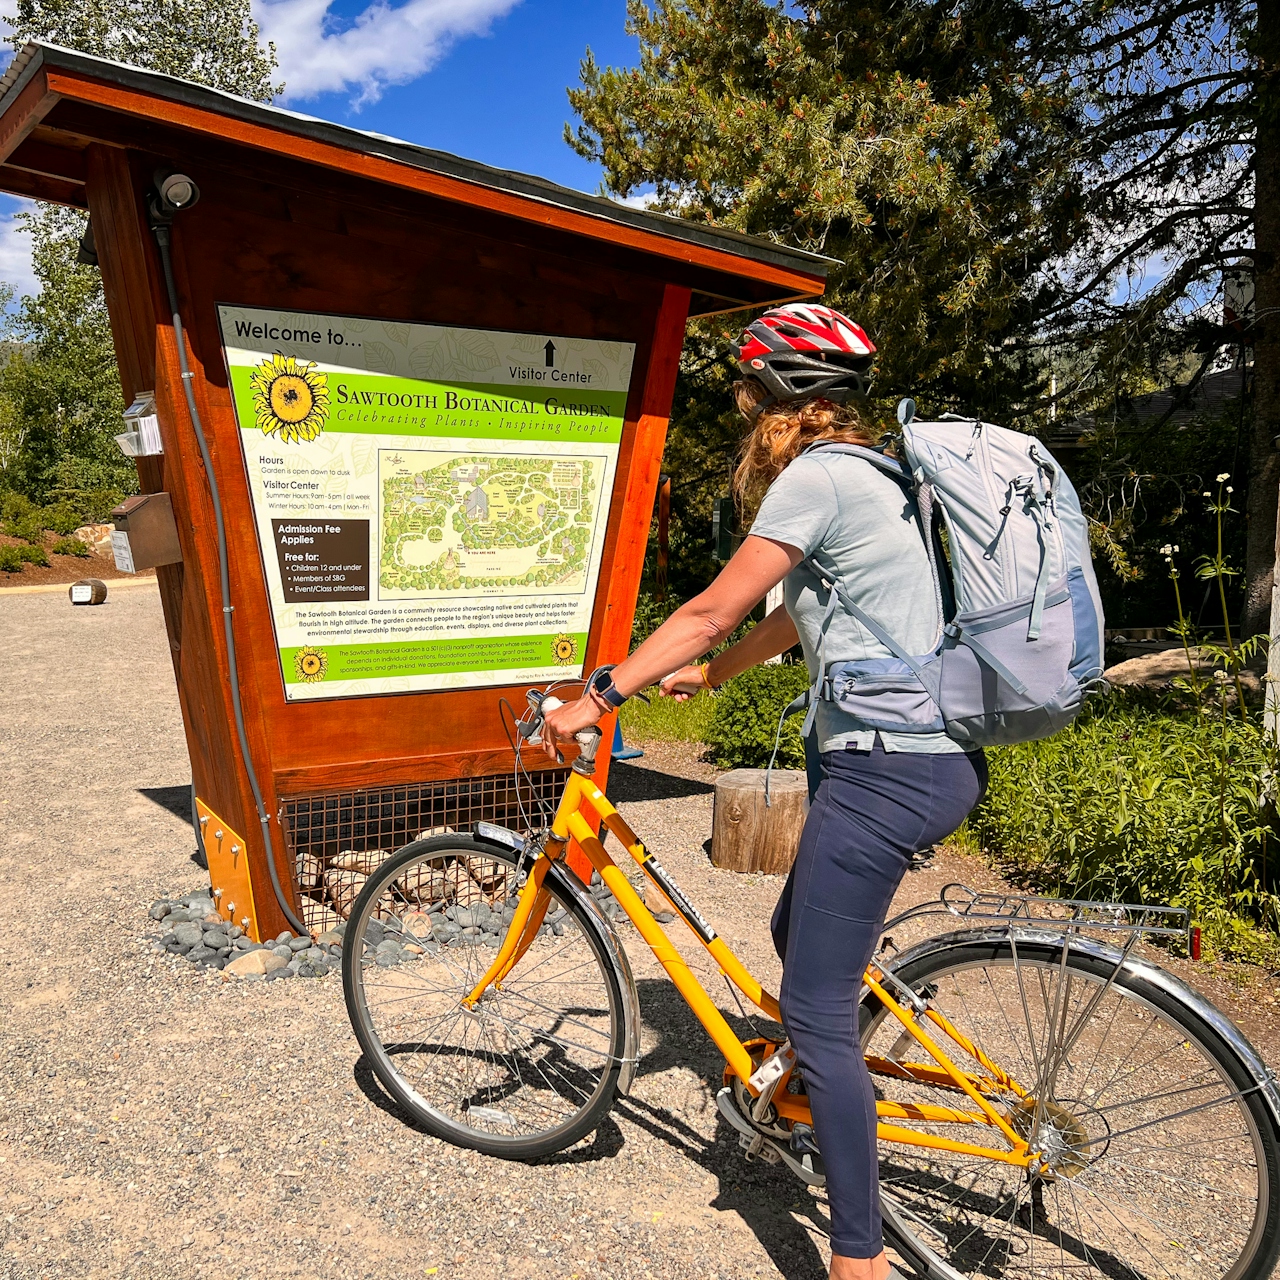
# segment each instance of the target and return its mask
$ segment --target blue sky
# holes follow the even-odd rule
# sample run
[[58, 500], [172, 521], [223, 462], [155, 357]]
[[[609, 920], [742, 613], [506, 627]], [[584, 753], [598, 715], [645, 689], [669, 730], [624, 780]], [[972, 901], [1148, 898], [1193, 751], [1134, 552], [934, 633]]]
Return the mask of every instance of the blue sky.
[[[597, 191], [601, 174], [562, 142], [563, 124], [572, 117], [564, 89], [577, 82], [579, 63], [588, 45], [602, 64], [634, 64], [637, 43], [624, 32], [625, 0], [399, 0], [394, 4], [349, 0], [254, 0], [254, 9], [266, 35], [275, 41], [286, 92], [282, 104], [320, 117], [398, 137], [499, 166], [534, 173], [584, 191]], [[11, 219], [26, 202], [0, 196], [0, 278], [27, 292], [33, 288], [26, 240]]]

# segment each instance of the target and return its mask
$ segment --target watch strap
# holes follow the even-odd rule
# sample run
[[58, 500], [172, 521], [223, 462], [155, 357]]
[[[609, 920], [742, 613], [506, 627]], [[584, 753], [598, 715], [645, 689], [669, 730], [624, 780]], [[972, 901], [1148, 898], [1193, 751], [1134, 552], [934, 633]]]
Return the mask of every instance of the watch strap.
[[627, 695], [622, 695], [616, 688], [610, 670], [605, 670], [598, 673], [591, 682], [591, 687], [598, 696], [610, 706], [616, 709], [621, 707], [628, 700]]

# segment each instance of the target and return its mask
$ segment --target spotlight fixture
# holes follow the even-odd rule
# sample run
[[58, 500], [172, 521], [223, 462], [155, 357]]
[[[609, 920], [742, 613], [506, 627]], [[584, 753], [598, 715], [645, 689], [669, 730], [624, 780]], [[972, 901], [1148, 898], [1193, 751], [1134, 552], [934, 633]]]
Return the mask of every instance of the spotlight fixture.
[[174, 212], [195, 204], [199, 198], [199, 190], [195, 182], [187, 175], [180, 173], [173, 173], [158, 179], [156, 184], [161, 203]]
[[199, 198], [199, 189], [193, 179], [186, 174], [162, 169], [157, 171], [154, 177], [154, 190], [149, 201], [154, 221], [168, 223], [178, 212], [195, 204]]

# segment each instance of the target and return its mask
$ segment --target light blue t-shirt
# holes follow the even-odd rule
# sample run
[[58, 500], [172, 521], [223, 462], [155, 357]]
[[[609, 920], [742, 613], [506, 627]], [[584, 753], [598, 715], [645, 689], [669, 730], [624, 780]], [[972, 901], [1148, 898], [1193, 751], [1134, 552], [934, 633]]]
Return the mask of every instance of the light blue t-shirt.
[[[941, 625], [929, 561], [916, 512], [902, 485], [867, 461], [845, 454], [824, 451], [800, 456], [790, 463], [767, 491], [750, 533], [794, 546], [838, 576], [848, 594], [910, 654], [925, 655], [935, 648]], [[818, 600], [818, 579], [801, 564], [784, 579], [784, 603], [797, 629], [811, 680], [818, 675], [818, 648], [826, 602]], [[826, 663], [893, 657], [851, 614], [838, 606], [827, 628]], [[815, 718], [820, 751], [872, 748], [877, 731], [858, 728], [856, 719], [829, 701], [820, 701]], [[943, 732], [922, 734], [879, 731], [885, 751], [948, 753], [964, 751], [962, 746]]]

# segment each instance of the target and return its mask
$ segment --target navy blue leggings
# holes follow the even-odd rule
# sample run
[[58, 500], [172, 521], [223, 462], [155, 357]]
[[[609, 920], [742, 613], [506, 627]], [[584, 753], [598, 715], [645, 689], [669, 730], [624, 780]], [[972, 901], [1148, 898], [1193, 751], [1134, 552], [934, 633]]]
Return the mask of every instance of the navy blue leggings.
[[982, 753], [924, 754], [885, 752], [877, 740], [874, 750], [829, 752], [822, 756], [824, 775], [807, 818], [796, 860], [772, 919], [773, 940], [784, 967], [780, 1001], [783, 1023], [798, 1056], [813, 1113], [815, 1133], [825, 1166], [832, 1223], [831, 1247], [836, 1254], [860, 1258], [875, 1257], [883, 1247], [879, 1200], [875, 1100], [870, 1077], [858, 1046], [858, 1003], [861, 981], [911, 853], [931, 846], [955, 830], [980, 798], [986, 786], [986, 765]]

